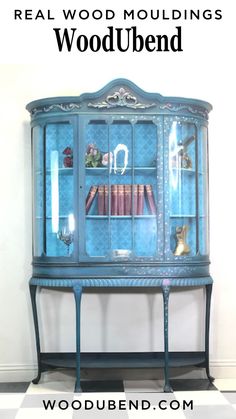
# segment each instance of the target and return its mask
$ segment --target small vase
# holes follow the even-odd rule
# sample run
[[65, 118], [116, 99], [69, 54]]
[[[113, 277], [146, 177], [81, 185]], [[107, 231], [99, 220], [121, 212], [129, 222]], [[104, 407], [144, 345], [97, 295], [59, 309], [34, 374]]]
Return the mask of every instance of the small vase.
[[73, 167], [73, 158], [68, 156], [64, 157], [63, 161], [64, 167], [68, 168]]

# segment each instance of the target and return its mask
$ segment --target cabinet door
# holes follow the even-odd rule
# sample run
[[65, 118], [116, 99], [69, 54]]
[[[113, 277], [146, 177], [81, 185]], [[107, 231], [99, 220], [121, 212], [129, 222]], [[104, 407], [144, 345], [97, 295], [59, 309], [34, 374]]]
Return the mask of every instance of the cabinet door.
[[166, 154], [168, 157], [166, 161], [166, 175], [168, 182], [165, 189], [166, 209], [166, 252], [168, 257], [173, 258], [193, 257], [202, 254], [207, 254], [208, 245], [207, 242], [208, 217], [207, 200], [207, 139], [205, 133], [204, 128], [199, 129], [199, 122], [193, 119], [181, 118], [165, 118], [165, 128]]
[[209, 255], [209, 205], [208, 198], [209, 200], [208, 191], [208, 131], [206, 126], [200, 125], [198, 131], [198, 187], [199, 195], [198, 199], [199, 209], [199, 255]]
[[106, 115], [101, 117], [91, 117], [84, 120], [81, 133], [85, 138], [84, 156], [85, 176], [85, 201], [84, 205], [85, 219], [85, 231], [83, 252], [83, 259], [126, 260], [132, 260], [142, 258], [158, 258], [157, 229], [158, 195], [157, 175], [158, 143], [160, 126], [158, 118], [148, 116], [142, 118], [121, 115], [113, 116]]
[[73, 173], [74, 169], [73, 154], [74, 146], [75, 126], [72, 119], [64, 121], [51, 120], [41, 126], [37, 126], [33, 128], [33, 165], [34, 187], [35, 192], [34, 199], [34, 257], [44, 256], [51, 257], [71, 256], [73, 253], [75, 220], [74, 222], [74, 180]]

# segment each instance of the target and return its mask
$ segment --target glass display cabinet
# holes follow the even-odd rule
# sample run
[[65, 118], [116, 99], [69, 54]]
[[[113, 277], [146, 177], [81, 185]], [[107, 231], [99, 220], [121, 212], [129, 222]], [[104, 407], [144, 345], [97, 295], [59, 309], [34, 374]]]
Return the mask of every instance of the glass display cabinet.
[[[91, 354], [80, 354], [80, 302], [83, 289], [89, 287], [144, 287], [161, 288], [163, 296], [165, 334], [163, 351], [149, 354], [137, 353], [127, 357], [127, 354], [96, 354], [97, 366], [105, 364], [103, 356], [110, 357], [114, 366], [122, 361], [124, 366], [140, 365], [165, 368], [165, 391], [170, 391], [169, 376], [169, 366], [192, 365], [205, 367], [208, 378], [212, 380], [209, 373], [209, 323], [212, 280], [209, 273], [208, 172], [208, 114], [212, 106], [204, 101], [182, 98], [164, 97], [158, 94], [144, 92], [133, 83], [124, 79], [116, 79], [96, 93], [72, 97], [59, 97], [36, 100], [26, 106], [31, 115], [34, 189], [33, 202], [33, 274], [30, 285], [35, 325], [39, 372], [34, 382], [39, 382], [41, 372], [54, 365], [75, 365], [77, 378], [76, 391], [80, 390], [80, 366], [89, 367]], [[37, 287], [72, 288], [75, 296], [77, 327], [77, 339], [76, 354], [63, 354], [63, 362], [59, 353], [49, 354], [41, 352], [38, 325], [36, 298]], [[200, 287], [206, 288], [206, 302], [205, 347], [203, 351], [190, 353], [172, 353], [168, 351], [168, 299], [170, 291], [180, 287]]]

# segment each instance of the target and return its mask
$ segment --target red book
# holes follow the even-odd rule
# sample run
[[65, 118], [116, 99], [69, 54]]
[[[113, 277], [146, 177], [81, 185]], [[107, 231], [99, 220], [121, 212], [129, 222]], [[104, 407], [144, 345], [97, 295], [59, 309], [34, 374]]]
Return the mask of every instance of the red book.
[[138, 184], [138, 200], [137, 211], [137, 215], [143, 215], [144, 209], [144, 185], [140, 184]]
[[98, 188], [98, 215], [104, 215], [105, 213], [105, 198], [104, 185], [99, 185]]
[[156, 215], [157, 212], [156, 207], [154, 196], [153, 192], [152, 185], [145, 185], [145, 189], [146, 193], [147, 201], [150, 213], [150, 214], [155, 215]]
[[138, 214], [137, 210], [138, 212], [138, 186], [139, 185], [135, 184], [133, 186], [133, 215], [137, 215]]
[[92, 185], [90, 188], [90, 189], [86, 198], [86, 214], [88, 214], [89, 210], [90, 209], [96, 195], [98, 188], [96, 185]]
[[123, 185], [118, 184], [117, 186], [118, 190], [118, 215], [122, 216], [122, 215], [126, 214], [124, 212], [124, 185], [122, 184]]
[[108, 191], [109, 193], [108, 189], [108, 185], [104, 185], [104, 215], [108, 215]]
[[118, 215], [118, 191], [117, 184], [112, 184], [111, 187], [111, 215]]
[[132, 202], [131, 185], [129, 184], [125, 184], [124, 187], [124, 215], [131, 215]]

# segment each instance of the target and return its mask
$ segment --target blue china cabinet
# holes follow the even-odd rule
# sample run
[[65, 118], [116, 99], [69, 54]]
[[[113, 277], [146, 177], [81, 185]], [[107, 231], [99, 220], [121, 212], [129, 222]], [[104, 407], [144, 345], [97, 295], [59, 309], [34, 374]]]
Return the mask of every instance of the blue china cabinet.
[[[31, 115], [34, 193], [33, 198], [33, 275], [30, 281], [30, 287], [36, 335], [38, 362], [38, 375], [33, 382], [38, 383], [42, 372], [56, 366], [76, 367], [76, 391], [80, 391], [80, 368], [94, 366], [164, 367], [166, 392], [171, 391], [169, 379], [169, 367], [192, 365], [205, 368], [208, 378], [212, 381], [209, 371], [209, 326], [212, 279], [209, 274], [208, 164], [208, 115], [212, 105], [203, 101], [183, 98], [165, 97], [155, 93], [147, 93], [128, 80], [118, 79], [111, 82], [98, 92], [74, 97], [59, 97], [36, 100], [26, 106]], [[163, 294], [164, 352], [91, 354], [80, 353], [80, 303], [83, 290], [89, 287], [137, 287], [161, 289]], [[74, 292], [76, 309], [76, 353], [41, 353], [36, 300], [37, 290], [40, 286], [61, 289], [71, 288]], [[202, 287], [206, 289], [205, 348], [199, 352], [168, 352], [168, 304], [170, 291], [180, 288]]]

